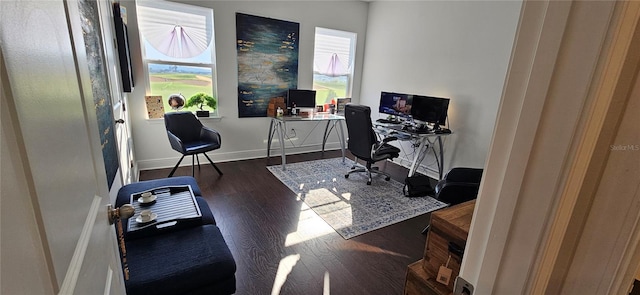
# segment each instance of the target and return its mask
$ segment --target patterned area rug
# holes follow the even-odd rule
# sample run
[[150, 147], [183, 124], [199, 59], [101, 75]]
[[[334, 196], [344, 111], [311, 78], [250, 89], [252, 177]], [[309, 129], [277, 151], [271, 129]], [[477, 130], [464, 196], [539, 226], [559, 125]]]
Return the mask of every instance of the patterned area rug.
[[347, 239], [445, 207], [447, 205], [430, 197], [418, 198], [407, 198], [402, 193], [403, 184], [393, 180], [385, 181], [383, 175], [375, 175], [371, 185], [366, 185], [366, 173], [354, 173], [347, 179], [343, 176], [351, 168], [353, 161], [348, 159], [344, 165], [341, 158], [334, 158], [289, 164], [284, 172], [280, 165], [267, 167], [279, 180], [297, 194], [299, 198], [345, 239]]

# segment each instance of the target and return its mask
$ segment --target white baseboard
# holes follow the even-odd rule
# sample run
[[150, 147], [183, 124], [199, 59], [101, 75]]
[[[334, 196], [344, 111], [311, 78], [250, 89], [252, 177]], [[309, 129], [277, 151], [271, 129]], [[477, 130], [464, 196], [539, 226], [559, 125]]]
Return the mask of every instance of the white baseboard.
[[[214, 151], [206, 154], [216, 163], [261, 158], [266, 158], [266, 147], [265, 149], [255, 150], [249, 150], [234, 152], [226, 152]], [[172, 168], [180, 158], [180, 154], [176, 152], [176, 156], [169, 158], [152, 159], [144, 160], [137, 160], [137, 171], [168, 168]], [[317, 152], [321, 151], [321, 144], [311, 144], [298, 147], [287, 147], [286, 152], [287, 155], [291, 155], [312, 152]], [[333, 143], [327, 143], [325, 147], [325, 151], [335, 150], [339, 150], [340, 146], [338, 142]], [[280, 149], [278, 148], [272, 148], [269, 157], [276, 158], [281, 156]], [[191, 165], [191, 159], [185, 157], [179, 167]], [[208, 161], [203, 157], [201, 157], [201, 164], [202, 162], [203, 158], [206, 164]]]

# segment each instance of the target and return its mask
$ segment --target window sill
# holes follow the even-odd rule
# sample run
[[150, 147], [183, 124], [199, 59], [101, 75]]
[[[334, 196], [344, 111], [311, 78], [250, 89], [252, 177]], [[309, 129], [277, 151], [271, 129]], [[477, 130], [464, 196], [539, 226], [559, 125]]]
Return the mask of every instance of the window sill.
[[[211, 116], [207, 117], [196, 117], [200, 120], [207, 121], [219, 121], [223, 119], [225, 117], [221, 116]], [[164, 119], [162, 118], [147, 118], [145, 119], [148, 123], [155, 124], [164, 124]]]

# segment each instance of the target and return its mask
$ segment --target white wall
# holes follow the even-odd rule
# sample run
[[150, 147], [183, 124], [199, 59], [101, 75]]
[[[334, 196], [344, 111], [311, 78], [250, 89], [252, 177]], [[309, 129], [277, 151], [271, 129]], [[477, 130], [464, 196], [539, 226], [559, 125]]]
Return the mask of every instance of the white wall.
[[[311, 88], [314, 38], [316, 26], [333, 29], [355, 32], [358, 36], [356, 65], [353, 97], [359, 97], [360, 81], [367, 19], [368, 3], [359, 1], [337, 2], [320, 2], [222, 1], [193, 1], [189, 4], [211, 7], [214, 11], [214, 17], [218, 82], [219, 112], [223, 119], [204, 119], [204, 124], [218, 130], [222, 137], [222, 148], [209, 154], [214, 161], [226, 161], [266, 156], [266, 144], [269, 122], [269, 118], [238, 118], [237, 103], [237, 70], [235, 12], [291, 21], [300, 23], [299, 72], [298, 88]], [[135, 17], [135, 5], [130, 1], [123, 1], [122, 5], [128, 8], [129, 34], [136, 87], [129, 97], [129, 108], [132, 126], [132, 135], [135, 145], [135, 154], [140, 170], [163, 167], [172, 167], [177, 161], [180, 155], [171, 149], [167, 138], [163, 120], [147, 120], [144, 100], [145, 90], [138, 33]], [[303, 144], [304, 148], [294, 149], [290, 152], [297, 152], [320, 149], [323, 128], [315, 128], [313, 133]], [[298, 139], [295, 143], [299, 146], [305, 132], [312, 129], [315, 124], [303, 123], [287, 125], [297, 129]], [[338, 148], [337, 136], [330, 138], [330, 148]], [[186, 159], [183, 164], [191, 164]], [[279, 155], [277, 148], [275, 154]]]
[[[491, 139], [516, 29], [521, 3], [517, 1], [460, 1], [388, 2], [370, 2], [360, 103], [371, 106], [374, 119], [378, 117], [377, 108], [381, 91], [387, 91], [445, 97], [451, 98], [449, 109], [449, 124], [454, 134], [448, 137], [445, 144], [445, 172], [453, 166], [483, 167]], [[422, 163], [432, 163], [433, 159], [427, 158]]]

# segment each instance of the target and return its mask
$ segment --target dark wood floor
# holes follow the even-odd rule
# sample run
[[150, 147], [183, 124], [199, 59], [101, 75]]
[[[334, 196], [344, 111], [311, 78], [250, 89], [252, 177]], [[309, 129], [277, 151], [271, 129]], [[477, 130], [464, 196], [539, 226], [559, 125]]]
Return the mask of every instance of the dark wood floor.
[[[196, 169], [195, 177], [237, 262], [237, 294], [402, 294], [407, 265], [422, 258], [426, 236], [420, 233], [430, 218], [427, 214], [359, 236], [346, 240], [334, 231], [325, 231], [323, 235], [313, 237], [314, 221], [308, 222], [309, 214], [301, 210], [302, 201], [296, 200], [296, 195], [266, 169], [266, 158], [216, 164], [225, 173], [220, 178], [210, 165], [203, 165], [200, 170]], [[402, 183], [407, 174], [407, 170], [389, 162], [385, 170]], [[145, 180], [167, 177], [170, 168], [141, 172], [140, 179]], [[320, 153], [287, 156], [288, 163], [321, 159]], [[180, 167], [175, 175], [191, 175], [191, 167]], [[338, 157], [339, 151], [325, 153], [325, 157]], [[280, 164], [279, 158], [271, 158], [269, 165]]]

